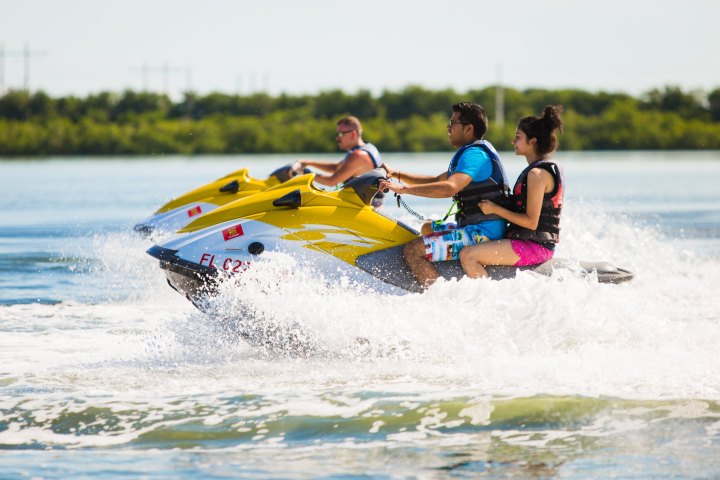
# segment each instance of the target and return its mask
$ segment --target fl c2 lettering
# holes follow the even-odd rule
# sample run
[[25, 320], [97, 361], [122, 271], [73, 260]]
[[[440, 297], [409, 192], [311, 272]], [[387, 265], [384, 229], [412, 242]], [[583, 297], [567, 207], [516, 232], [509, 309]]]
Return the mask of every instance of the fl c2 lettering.
[[251, 262], [243, 260], [231, 258], [232, 257], [221, 258], [217, 258], [217, 256], [213, 254], [203, 253], [199, 263], [210, 268], [221, 269], [227, 272], [238, 273], [243, 271], [249, 268]]

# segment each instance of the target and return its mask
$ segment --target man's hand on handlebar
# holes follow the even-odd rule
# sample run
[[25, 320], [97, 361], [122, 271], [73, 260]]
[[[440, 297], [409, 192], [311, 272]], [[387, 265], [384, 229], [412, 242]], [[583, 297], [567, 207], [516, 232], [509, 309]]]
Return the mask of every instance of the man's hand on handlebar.
[[403, 193], [407, 188], [406, 186], [396, 182], [394, 182], [389, 179], [384, 179], [379, 182], [378, 188], [381, 192], [386, 193], [389, 191], [392, 191], [398, 193]]
[[391, 178], [395, 176], [397, 172], [388, 165], [386, 163], [382, 163], [380, 167], [381, 168], [383, 168], [387, 173], [388, 178]]
[[290, 178], [294, 178], [296, 176], [304, 173], [304, 168], [305, 168], [302, 162], [301, 161], [297, 161], [290, 167], [289, 174]]

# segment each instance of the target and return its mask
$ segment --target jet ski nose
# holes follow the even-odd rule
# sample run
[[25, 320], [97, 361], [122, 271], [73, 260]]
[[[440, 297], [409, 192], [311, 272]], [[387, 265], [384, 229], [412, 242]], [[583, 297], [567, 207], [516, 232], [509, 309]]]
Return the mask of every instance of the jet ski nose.
[[158, 245], [154, 245], [145, 252], [150, 255], [159, 260], [163, 261], [174, 259], [175, 255], [178, 251], [173, 249], [166, 248]]

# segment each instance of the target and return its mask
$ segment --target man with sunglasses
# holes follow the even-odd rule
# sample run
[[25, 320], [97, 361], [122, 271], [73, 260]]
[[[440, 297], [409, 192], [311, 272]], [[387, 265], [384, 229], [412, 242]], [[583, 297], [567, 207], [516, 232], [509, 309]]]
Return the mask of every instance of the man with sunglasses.
[[481, 214], [476, 206], [480, 199], [492, 199], [497, 202], [499, 197], [505, 196], [509, 189], [507, 178], [498, 154], [490, 142], [483, 139], [488, 127], [487, 116], [482, 106], [474, 103], [462, 102], [452, 106], [452, 115], [447, 127], [450, 144], [457, 149], [451, 160], [447, 171], [435, 176], [419, 175], [393, 169], [386, 164], [382, 165], [390, 178], [397, 178], [399, 183], [384, 180], [379, 183], [380, 192], [390, 190], [398, 194], [408, 194], [431, 198], [443, 198], [454, 197], [460, 209], [456, 215], [457, 224], [443, 221], [428, 222], [422, 226], [421, 232], [423, 236], [406, 244], [402, 254], [410, 269], [423, 287], [431, 285], [439, 276], [432, 262], [457, 260], [463, 247], [505, 237], [506, 222], [499, 217]]
[[335, 139], [339, 148], [348, 152], [340, 162], [334, 162], [307, 160], [301, 160], [297, 162], [294, 168], [301, 171], [308, 167], [312, 167], [327, 173], [325, 174], [316, 174], [314, 181], [321, 185], [333, 187], [341, 184], [354, 177], [358, 176], [378, 167], [382, 164], [381, 156], [377, 148], [371, 143], [365, 142], [362, 137], [362, 127], [358, 117], [348, 116], [339, 120], [336, 125]]

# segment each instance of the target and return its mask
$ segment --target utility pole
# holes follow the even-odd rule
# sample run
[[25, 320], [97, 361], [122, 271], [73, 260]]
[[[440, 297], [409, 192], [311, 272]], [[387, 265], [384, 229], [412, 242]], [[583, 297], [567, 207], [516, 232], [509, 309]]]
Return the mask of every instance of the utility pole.
[[[245, 94], [246, 95], [253, 95], [259, 93], [269, 93], [270, 77], [270, 72], [250, 72], [246, 74], [236, 74], [235, 79], [235, 89], [237, 95]], [[247, 80], [247, 85], [242, 81], [245, 77]], [[247, 91], [244, 91], [243, 86], [247, 87]]]
[[264, 72], [262, 75], [262, 89], [263, 93], [269, 93], [270, 74], [268, 72]]
[[4, 72], [4, 59], [6, 54], [4, 48], [4, 44], [0, 44], [0, 95], [3, 95], [5, 91]]
[[192, 91], [192, 67], [188, 65], [185, 69], [186, 79], [186, 92], [189, 92], [188, 93]]
[[499, 127], [503, 127], [505, 122], [504, 115], [504, 92], [502, 84], [502, 65], [498, 62], [496, 73], [497, 78], [495, 88], [495, 113], [496, 123]]
[[5, 94], [5, 74], [4, 63], [6, 57], [24, 57], [24, 89], [29, 92], [30, 86], [30, 57], [35, 56], [44, 56], [46, 52], [35, 51], [31, 51], [28, 43], [26, 43], [23, 50], [19, 51], [6, 51], [3, 44], [0, 44], [0, 94]]
[[252, 94], [256, 92], [256, 74], [257, 73], [254, 72], [250, 73], [250, 86], [249, 88], [250, 92], [248, 93]]
[[143, 62], [142, 67], [131, 67], [129, 71], [136, 72], [140, 72], [142, 76], [142, 91], [146, 93], [148, 89], [149, 71], [149, 67], [147, 62]]
[[151, 73], [159, 73], [161, 76], [163, 93], [169, 94], [169, 78], [171, 74], [178, 73], [185, 73], [187, 85], [188, 89], [191, 76], [191, 71], [189, 66], [184, 68], [171, 66], [166, 62], [159, 66], [151, 66], [145, 61], [141, 67], [131, 67], [130, 70], [136, 72], [140, 71], [142, 73], [143, 83], [143, 91], [147, 92], [149, 88], [149, 77]]
[[30, 58], [34, 56], [43, 56], [47, 53], [43, 51], [30, 51], [29, 43], [25, 43], [23, 51], [24, 63], [24, 90], [30, 93]]

